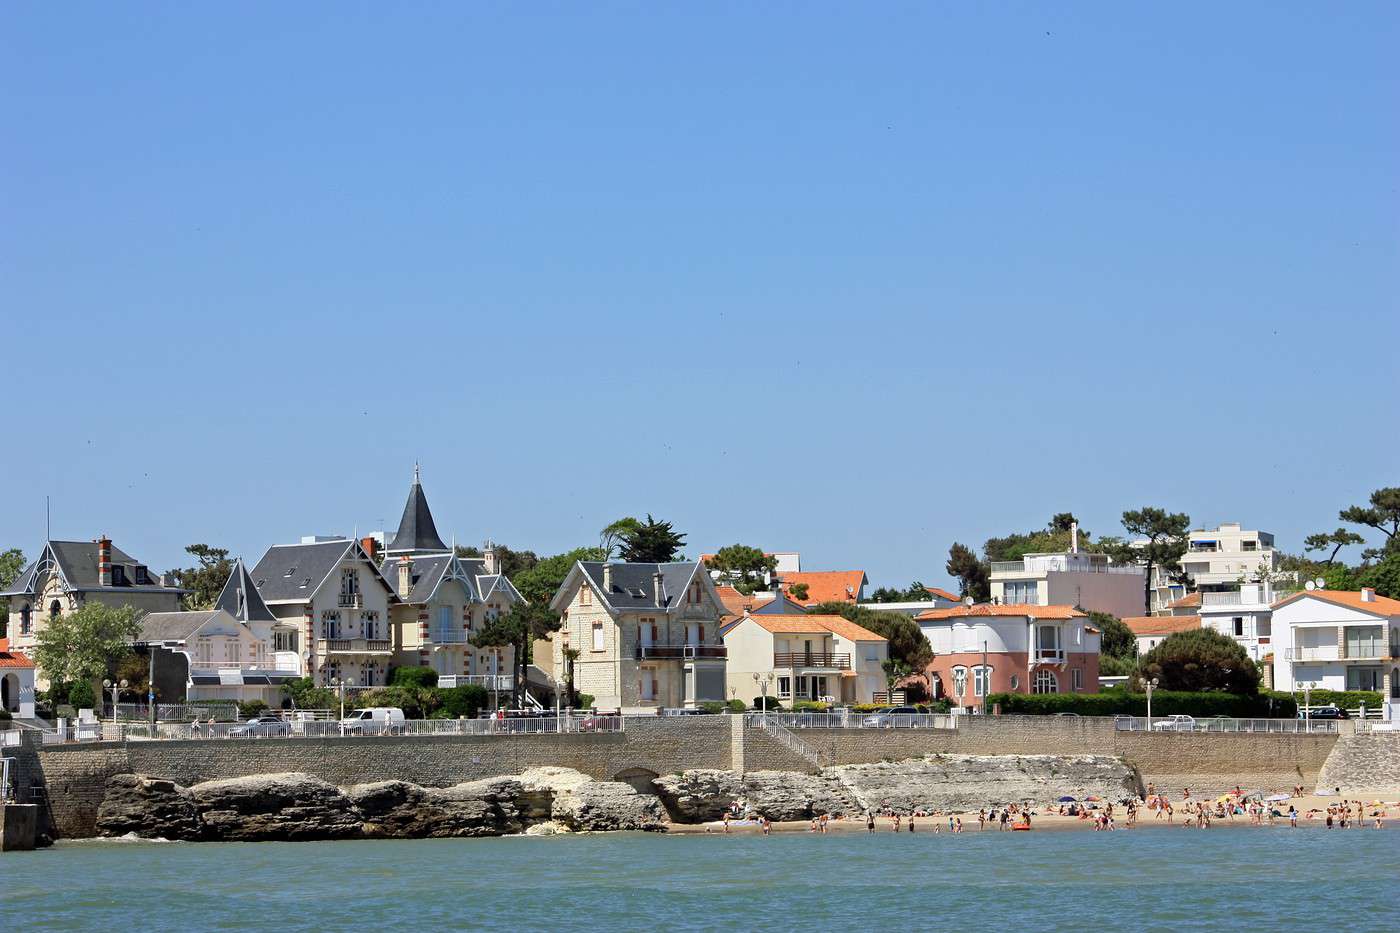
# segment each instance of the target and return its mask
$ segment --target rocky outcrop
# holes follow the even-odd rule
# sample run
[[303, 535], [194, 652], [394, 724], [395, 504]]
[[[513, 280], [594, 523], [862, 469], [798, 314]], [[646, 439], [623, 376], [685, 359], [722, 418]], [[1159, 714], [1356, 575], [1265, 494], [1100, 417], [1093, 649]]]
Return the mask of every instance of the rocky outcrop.
[[235, 778], [195, 784], [188, 792], [198, 808], [204, 837], [228, 841], [337, 839], [361, 836], [361, 817], [349, 798], [333, 785], [300, 772]]
[[641, 830], [659, 830], [663, 828], [664, 811], [657, 796], [639, 794], [633, 787], [625, 783], [597, 781], [571, 769], [547, 767], [528, 770], [520, 776], [520, 781], [526, 790], [539, 794], [548, 794], [552, 801], [550, 814], [553, 821], [572, 831]]
[[826, 773], [815, 775], [781, 771], [756, 771], [739, 776], [736, 772], [698, 769], [655, 779], [653, 783], [672, 818], [679, 822], [701, 822], [718, 819], [733, 803], [777, 821], [802, 819], [821, 814], [855, 813], [860, 806], [843, 785]]
[[175, 840], [195, 840], [202, 837], [203, 828], [198, 809], [188, 791], [171, 781], [130, 774], [118, 774], [108, 781], [105, 795], [97, 814], [98, 833], [107, 836], [122, 836], [133, 833], [142, 837]]

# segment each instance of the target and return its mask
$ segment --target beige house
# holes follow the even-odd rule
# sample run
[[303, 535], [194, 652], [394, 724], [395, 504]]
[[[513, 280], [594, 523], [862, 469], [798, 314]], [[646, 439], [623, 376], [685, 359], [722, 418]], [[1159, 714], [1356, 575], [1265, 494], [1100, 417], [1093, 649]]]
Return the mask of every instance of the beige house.
[[572, 662], [575, 690], [592, 696], [596, 708], [648, 713], [659, 708], [694, 707], [705, 701], [725, 701], [725, 648], [719, 630], [724, 609], [710, 576], [697, 561], [656, 564], [580, 562], [573, 567], [550, 604], [561, 617], [561, 629], [551, 637], [551, 666], [560, 689], [567, 681], [565, 650], [576, 650], [579, 656]]
[[722, 636], [728, 655], [726, 680], [729, 699], [740, 699], [751, 705], [758, 696], [775, 696], [786, 705], [799, 700], [852, 703], [868, 703], [886, 688], [883, 664], [888, 657], [888, 640], [838, 615], [748, 613], [723, 627]]
[[[163, 647], [157, 660], [157, 680], [164, 688], [177, 686], [183, 678], [183, 691], [163, 689], [161, 702], [216, 699], [261, 700], [274, 707], [280, 704], [282, 685], [300, 675], [296, 659], [274, 652], [271, 641], [258, 635], [253, 628], [224, 610], [216, 610], [151, 613], [143, 617], [136, 643], [148, 651]], [[174, 671], [165, 669], [174, 661], [177, 666]]]
[[[10, 607], [6, 633], [15, 651], [31, 651], [37, 643], [37, 635], [49, 621], [71, 613], [89, 601], [116, 607], [129, 606], [143, 613], [178, 611], [182, 591], [166, 578], [153, 575], [146, 566], [113, 545], [110, 539], [105, 536], [93, 541], [47, 541], [37, 560], [28, 566], [0, 596], [9, 597]], [[50, 684], [41, 670], [36, 681], [39, 689], [46, 689]]]

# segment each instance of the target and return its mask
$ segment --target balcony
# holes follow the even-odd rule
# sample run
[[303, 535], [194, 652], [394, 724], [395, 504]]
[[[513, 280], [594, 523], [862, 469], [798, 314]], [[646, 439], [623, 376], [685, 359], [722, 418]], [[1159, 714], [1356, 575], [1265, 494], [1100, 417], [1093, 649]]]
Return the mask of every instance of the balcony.
[[726, 659], [728, 650], [722, 645], [637, 645], [634, 659], [641, 661], [668, 660], [718, 659]]
[[338, 599], [338, 606], [342, 608], [360, 609], [363, 608], [363, 596], [359, 593], [340, 593]]
[[359, 654], [369, 654], [388, 653], [393, 649], [390, 639], [338, 638], [328, 638], [321, 641], [322, 648], [326, 653]]
[[1286, 649], [1286, 658], [1291, 661], [1332, 661], [1339, 660], [1339, 650], [1336, 644], [1316, 647], [1294, 647]]
[[280, 653], [269, 659], [212, 661], [197, 659], [192, 659], [190, 663], [191, 672], [211, 673], [221, 671], [243, 671], [298, 672], [301, 668], [295, 655], [288, 656], [284, 653]]
[[507, 691], [512, 689], [512, 680], [509, 675], [499, 674], [483, 674], [479, 675], [440, 675], [436, 685], [441, 688], [449, 688], [473, 685], [480, 686], [488, 690]]
[[851, 670], [851, 655], [846, 653], [802, 652], [775, 652], [773, 666], [780, 669], [793, 668], [803, 669], [808, 668], [844, 670]]
[[459, 627], [430, 629], [428, 641], [433, 644], [465, 644], [470, 636], [467, 631]]
[[1065, 652], [1059, 649], [1037, 649], [1034, 654], [1034, 663], [1042, 664], [1058, 664], [1065, 663], [1066, 659]]

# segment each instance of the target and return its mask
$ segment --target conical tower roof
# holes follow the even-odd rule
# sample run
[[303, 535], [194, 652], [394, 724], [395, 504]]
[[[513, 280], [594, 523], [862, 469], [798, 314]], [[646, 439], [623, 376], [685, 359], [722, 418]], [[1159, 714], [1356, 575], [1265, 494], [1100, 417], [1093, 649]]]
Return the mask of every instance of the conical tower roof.
[[416, 464], [414, 478], [396, 535], [386, 548], [386, 552], [447, 552], [448, 548], [439, 535], [437, 531], [421, 485], [419, 469]]
[[223, 610], [243, 622], [274, 622], [278, 619], [270, 610], [254, 585], [250, 575], [242, 559], [238, 558], [230, 576], [215, 602], [215, 608]]

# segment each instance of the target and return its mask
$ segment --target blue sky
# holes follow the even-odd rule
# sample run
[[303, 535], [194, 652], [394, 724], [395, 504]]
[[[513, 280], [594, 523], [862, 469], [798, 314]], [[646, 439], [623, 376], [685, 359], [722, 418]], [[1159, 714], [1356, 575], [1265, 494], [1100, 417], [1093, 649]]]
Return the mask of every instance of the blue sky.
[[159, 569], [183, 563], [185, 543], [209, 541], [250, 557], [300, 535], [394, 527], [416, 459], [443, 533], [553, 552], [590, 542], [611, 518], [652, 512], [689, 533], [691, 555], [736, 541], [803, 553], [806, 569], [864, 568], [879, 583], [941, 582], [948, 544], [1032, 527], [1070, 509], [1095, 533], [1114, 531], [1123, 509], [1159, 503], [1205, 524], [1234, 520], [1275, 532], [1289, 550], [1377, 486], [1399, 484], [1397, 222], [1400, 217], [1400, 8], [1392, 4], [774, 4], [54, 5], [8, 5], [0, 38], [5, 120], [0, 135], [0, 289], [11, 428], [1, 463], [0, 544], [36, 549], [51, 495], [54, 537], [112, 538]]

